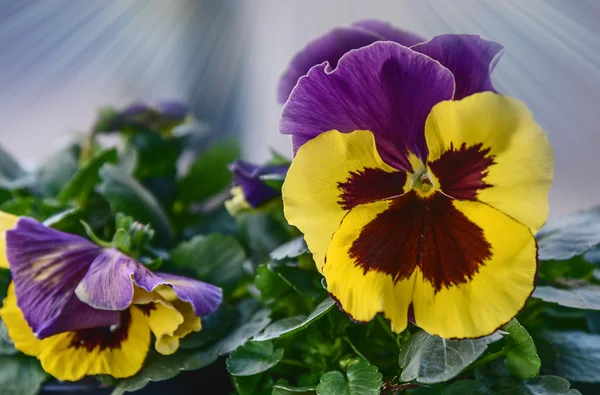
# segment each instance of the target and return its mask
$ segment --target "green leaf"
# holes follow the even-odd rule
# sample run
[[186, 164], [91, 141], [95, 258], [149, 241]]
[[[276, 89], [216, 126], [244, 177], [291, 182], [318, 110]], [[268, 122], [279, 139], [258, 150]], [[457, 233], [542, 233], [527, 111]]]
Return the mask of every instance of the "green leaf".
[[540, 277], [550, 281], [554, 281], [558, 279], [578, 279], [589, 278], [595, 268], [593, 264], [585, 260], [583, 256], [577, 256], [565, 261], [553, 260], [545, 261], [541, 261], [539, 265], [539, 273]]
[[379, 395], [382, 384], [382, 374], [378, 371], [377, 367], [370, 364], [364, 361], [360, 361], [349, 367], [345, 378], [342, 373], [335, 371], [330, 371], [321, 376], [319, 384], [316, 389], [317, 395]]
[[184, 337], [180, 342], [181, 347], [188, 349], [201, 347], [219, 340], [223, 335], [229, 332], [233, 324], [235, 310], [225, 303], [222, 303], [216, 311], [206, 316], [202, 317], [202, 331], [192, 333]]
[[497, 394], [490, 389], [484, 384], [480, 382], [476, 381], [468, 380], [460, 380], [453, 383], [448, 386], [442, 391], [441, 395], [492, 395]]
[[36, 172], [36, 188], [41, 195], [55, 197], [76, 172], [79, 166], [78, 160], [79, 154], [79, 147], [73, 144], [55, 153], [41, 163]]
[[40, 365], [38, 359], [19, 354], [12, 356], [0, 355], [0, 386], [2, 395], [34, 395], [39, 392], [42, 384], [48, 377]]
[[580, 309], [596, 310], [600, 310], [600, 286], [592, 285], [588, 285], [579, 288], [561, 289], [550, 286], [537, 286], [532, 296], [533, 297], [542, 300], [546, 302], [555, 303], [563, 306]]
[[0, 321], [0, 355], [13, 355], [18, 354], [18, 350], [15, 348], [13, 343], [8, 334], [7, 328], [1, 319]]
[[284, 244], [272, 251], [270, 255], [271, 259], [278, 260], [283, 260], [289, 258], [294, 258], [309, 252], [307, 245], [302, 236], [299, 236], [291, 241]]
[[226, 362], [228, 372], [235, 376], [250, 376], [267, 371], [277, 364], [283, 357], [284, 351], [282, 348], [274, 349], [272, 342], [257, 342], [249, 341], [231, 353]]
[[51, 216], [60, 212], [66, 208], [54, 200], [47, 198], [38, 198], [29, 196], [27, 197], [20, 197], [6, 201], [0, 205], [0, 210], [18, 216], [27, 216], [32, 217], [38, 220], [43, 220]]
[[259, 383], [263, 377], [262, 373], [250, 376], [232, 376], [232, 381], [236, 391], [240, 395], [254, 395], [257, 389]]
[[315, 299], [319, 298], [323, 296], [323, 291], [318, 279], [309, 272], [298, 267], [293, 266], [268, 264], [268, 268], [277, 274], [297, 292], [301, 295], [308, 298]]
[[63, 231], [67, 231], [80, 226], [80, 222], [82, 213], [79, 208], [70, 208], [53, 215], [44, 220], [43, 224], [48, 227]]
[[262, 265], [257, 268], [256, 275], [254, 279], [254, 284], [261, 293], [262, 300], [276, 299], [292, 291], [291, 286], [278, 275], [270, 270], [266, 265]]
[[310, 325], [325, 315], [335, 304], [333, 300], [328, 297], [315, 308], [315, 309], [308, 317], [300, 316], [285, 318], [275, 322], [267, 327], [263, 332], [253, 338], [254, 341], [266, 341], [291, 336], [305, 329]]
[[543, 333], [543, 337], [552, 344], [556, 355], [556, 359], [552, 368], [555, 373], [570, 380], [581, 382], [600, 382], [600, 335], [586, 333], [581, 331], [566, 331], [562, 332], [554, 331], [548, 331]]
[[199, 352], [190, 350], [180, 350], [172, 355], [163, 355], [153, 352], [148, 355], [141, 370], [133, 376], [118, 382], [111, 395], [121, 395], [127, 392], [131, 392], [136, 391], [144, 387], [151, 381], [163, 381], [175, 377], [180, 371], [189, 370], [197, 370], [212, 364], [216, 361], [218, 356], [211, 349]]
[[8, 180], [14, 180], [22, 177], [26, 175], [26, 173], [15, 159], [6, 151], [0, 145], [0, 178]]
[[289, 385], [279, 384], [275, 384], [273, 388], [271, 395], [312, 395], [316, 394], [316, 386], [294, 387]]
[[114, 214], [121, 212], [134, 218], [141, 223], [147, 223], [151, 224], [156, 233], [155, 241], [157, 245], [164, 247], [171, 247], [174, 241], [174, 236], [167, 216], [152, 194], [151, 194], [136, 180], [129, 175], [119, 170], [119, 168], [112, 165], [105, 165], [100, 171], [100, 175], [103, 181], [100, 188], [101, 193], [109, 203]]
[[197, 278], [201, 279], [230, 290], [235, 287], [237, 282], [243, 275], [243, 263], [246, 258], [244, 249], [234, 237], [214, 233], [209, 235], [199, 235], [188, 241], [182, 243], [170, 252], [170, 259], [175, 266], [193, 272]]
[[240, 152], [239, 143], [235, 141], [225, 141], [217, 144], [200, 154], [199, 158], [191, 166], [187, 174], [179, 183], [179, 200], [185, 203], [189, 203], [201, 201], [215, 195], [231, 185], [232, 181], [232, 176], [227, 166], [240, 156]]
[[99, 169], [106, 163], [117, 163], [117, 152], [115, 148], [110, 148], [97, 153], [77, 170], [77, 171], [66, 184], [62, 189], [57, 198], [58, 201], [65, 203], [71, 199], [85, 199], [92, 192], [94, 188], [100, 181]]
[[212, 348], [219, 355], [223, 355], [231, 352], [244, 344], [248, 340], [263, 330], [271, 321], [269, 317], [270, 311], [265, 309], [263, 309], [253, 314], [248, 321], [244, 323], [215, 344]]
[[525, 328], [515, 319], [514, 319], [501, 328], [509, 334], [505, 335], [506, 343], [503, 350], [507, 350], [504, 363], [508, 371], [515, 376], [521, 379], [530, 379], [536, 377], [539, 373], [541, 365], [541, 360], [537, 354], [537, 350], [533, 340]]
[[600, 206], [598, 206], [587, 210], [576, 212], [558, 219], [551, 220], [535, 235], [538, 241], [539, 255], [539, 260], [565, 260], [575, 256], [583, 254], [600, 243]]
[[488, 345], [503, 338], [498, 332], [488, 336], [475, 339], [447, 340], [435, 335], [431, 335], [424, 331], [419, 331], [412, 336], [403, 346], [400, 351], [399, 364], [402, 369], [401, 380], [407, 382], [415, 380], [420, 383], [432, 384], [447, 381], [455, 377], [484, 353]]
[[[496, 387], [500, 394], [521, 395], [581, 395], [581, 393], [574, 389], [569, 389], [570, 383], [565, 379], [560, 377], [547, 375], [548, 376], [540, 376], [530, 380], [522, 381], [516, 380], [515, 378], [509, 377], [500, 380], [500, 381]], [[445, 391], [442, 395], [446, 395]]]

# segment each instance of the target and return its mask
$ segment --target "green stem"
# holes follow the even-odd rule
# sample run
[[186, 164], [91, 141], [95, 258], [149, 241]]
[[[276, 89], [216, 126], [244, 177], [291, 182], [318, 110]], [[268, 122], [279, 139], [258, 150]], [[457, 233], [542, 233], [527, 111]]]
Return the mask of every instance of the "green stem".
[[279, 363], [285, 364], [298, 367], [305, 368], [309, 368], [309, 366], [301, 362], [289, 359], [284, 359], [286, 358], [279, 360]]
[[508, 348], [504, 348], [499, 351], [486, 356], [486, 357], [480, 359], [470, 365], [470, 369], [474, 369], [478, 367], [483, 366], [501, 357], [505, 356], [508, 351]]
[[354, 345], [350, 340], [349, 338], [345, 337], [344, 338], [344, 339], [350, 346], [356, 355], [365, 361], [369, 363], [371, 362], [354, 346]]
[[391, 331], [391, 329], [389, 325], [381, 315], [376, 315], [376, 319], [381, 325], [384, 330], [393, 341], [396, 345], [397, 343], [397, 338], [395, 334]]

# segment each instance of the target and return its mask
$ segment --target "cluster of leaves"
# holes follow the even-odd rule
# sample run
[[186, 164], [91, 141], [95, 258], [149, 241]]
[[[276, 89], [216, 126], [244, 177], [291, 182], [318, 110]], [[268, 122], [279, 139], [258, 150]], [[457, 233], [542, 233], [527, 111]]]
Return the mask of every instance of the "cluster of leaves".
[[[347, 394], [352, 395], [399, 394], [578, 394], [571, 386], [594, 393], [594, 383], [600, 382], [600, 267], [600, 209], [585, 211], [548, 224], [538, 235], [540, 260], [538, 288], [521, 313], [495, 333], [482, 339], [446, 340], [411, 326], [401, 334], [392, 333], [389, 323], [381, 316], [366, 324], [352, 322], [326, 293], [326, 287], [299, 232], [285, 222], [281, 198], [275, 198], [257, 209], [242, 211], [232, 217], [223, 207], [232, 181], [227, 165], [239, 156], [239, 147], [230, 141], [211, 144], [209, 149], [188, 153], [195, 128], [188, 123], [177, 125], [152, 118], [153, 122], [109, 122], [106, 111], [91, 135], [65, 148], [32, 172], [27, 172], [5, 153], [0, 153], [0, 210], [34, 217], [59, 230], [111, 240], [150, 268], [182, 274], [222, 286], [225, 301], [217, 311], [203, 319], [203, 331], [186, 336], [176, 354], [167, 357], [151, 351], [141, 371], [127, 379], [98, 378], [116, 394], [139, 390], [150, 382], [172, 379], [182, 371], [204, 369], [213, 364], [227, 370], [230, 378], [223, 386], [242, 395]], [[13, 348], [4, 328], [0, 326], [0, 386], [10, 394], [35, 394], [48, 378], [34, 358], [26, 357]], [[102, 148], [96, 139], [104, 133], [116, 133], [125, 141], [125, 149]], [[139, 233], [127, 233], [132, 220], [148, 225]], [[4, 292], [10, 280], [7, 270], [0, 273], [0, 292]], [[265, 177], [272, 188], [281, 188], [282, 179]], [[275, 154], [273, 161], [281, 164], [285, 159]]]

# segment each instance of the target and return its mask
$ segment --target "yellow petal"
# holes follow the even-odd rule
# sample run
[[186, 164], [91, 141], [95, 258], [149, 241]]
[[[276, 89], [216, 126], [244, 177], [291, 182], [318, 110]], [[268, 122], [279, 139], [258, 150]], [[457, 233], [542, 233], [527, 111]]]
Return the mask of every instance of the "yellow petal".
[[[328, 290], [350, 316], [357, 321], [370, 321], [377, 313], [382, 312], [391, 321], [393, 330], [399, 333], [407, 327], [408, 310], [411, 302], [414, 282], [414, 275], [395, 282], [393, 276], [385, 272], [374, 270], [365, 271], [357, 262], [351, 251], [352, 245], [366, 225], [370, 223], [381, 213], [385, 212], [390, 207], [390, 201], [380, 201], [355, 207], [345, 217], [338, 231], [334, 234], [326, 254], [326, 262], [323, 268], [323, 273], [327, 281]], [[377, 241], [373, 241], [373, 248], [377, 247]]]
[[196, 316], [190, 303], [179, 300], [171, 287], [165, 286], [158, 286], [154, 292], [148, 292], [140, 288], [136, 287], [134, 293], [134, 303], [143, 311], [147, 318], [151, 330], [156, 338], [155, 347], [156, 351], [164, 355], [169, 355], [174, 353], [179, 347], [179, 339], [194, 331], [201, 331], [201, 318]]
[[346, 134], [333, 130], [321, 134], [303, 145], [297, 153], [287, 174], [282, 190], [284, 205], [284, 211], [287, 221], [301, 230], [318, 268], [321, 272], [328, 245], [333, 234], [338, 228], [342, 219], [347, 211], [340, 202], [340, 183], [345, 183], [353, 173], [358, 173], [368, 168], [381, 170], [391, 173], [399, 172], [385, 163], [377, 152], [373, 134], [368, 131], [356, 131]]
[[6, 256], [5, 232], [11, 229], [15, 226], [19, 218], [20, 217], [0, 211], [0, 268], [8, 269], [9, 265]]
[[8, 288], [7, 295], [0, 310], [0, 316], [8, 330], [9, 336], [13, 342], [16, 348], [27, 355], [36, 356], [41, 352], [42, 341], [38, 340], [35, 336], [25, 320], [21, 311], [17, 305], [14, 287], [14, 283], [11, 282]]
[[[129, 316], [126, 332], [110, 332], [108, 328], [93, 329], [61, 333], [41, 340], [36, 339], [17, 306], [14, 288], [11, 283], [8, 294], [4, 301], [0, 314], [17, 349], [29, 355], [36, 356], [40, 361], [44, 370], [58, 379], [64, 381], [75, 381], [90, 375], [107, 374], [117, 378], [122, 378], [131, 376], [138, 372], [142, 366], [149, 349], [150, 337], [150, 331], [143, 312], [134, 307], [130, 308], [128, 312]], [[121, 337], [112, 340], [112, 346], [103, 348], [94, 345], [93, 341], [102, 337], [108, 338], [112, 335]]]
[[[494, 163], [477, 170], [474, 163], [469, 164], [483, 175], [483, 181], [487, 187], [476, 190], [476, 199], [494, 207], [529, 227], [533, 234], [545, 223], [548, 212], [548, 195], [553, 177], [553, 156], [546, 134], [534, 120], [526, 106], [516, 99], [489, 92], [473, 94], [459, 101], [444, 101], [434, 106], [426, 121], [425, 134], [429, 150], [428, 163], [434, 162], [450, 151], [464, 149], [477, 149]], [[456, 176], [457, 166], [447, 166], [449, 172]], [[440, 174], [436, 174], [441, 180]]]
[[117, 378], [122, 378], [132, 376], [140, 370], [148, 352], [150, 341], [150, 331], [143, 313], [135, 307], [129, 308], [130, 320], [125, 338], [112, 347], [102, 348], [97, 346], [93, 348], [83, 345], [77, 346], [81, 331], [64, 333], [47, 338], [43, 340], [43, 350], [38, 357], [45, 371], [60, 380], [67, 381], [76, 381], [87, 375], [107, 374]]
[[477, 202], [455, 200], [452, 205], [482, 230], [484, 237], [491, 247], [491, 256], [483, 262], [476, 273], [465, 283], [436, 290], [430, 282], [424, 278], [422, 271], [418, 269], [413, 298], [413, 302], [416, 325], [428, 332], [446, 338], [480, 337], [489, 334], [514, 317], [524, 305], [534, 288], [534, 280], [537, 268], [537, 251], [535, 239], [527, 227], [488, 205]]

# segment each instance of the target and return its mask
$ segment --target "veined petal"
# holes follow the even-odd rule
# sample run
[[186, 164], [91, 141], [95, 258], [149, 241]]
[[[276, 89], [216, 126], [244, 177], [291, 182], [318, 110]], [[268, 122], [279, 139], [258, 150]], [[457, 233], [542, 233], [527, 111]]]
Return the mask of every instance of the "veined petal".
[[322, 268], [328, 244], [348, 210], [357, 205], [387, 198], [404, 193], [403, 188], [406, 181], [406, 174], [396, 170], [385, 163], [379, 155], [375, 145], [375, 138], [370, 131], [355, 131], [351, 133], [341, 133], [334, 130], [322, 134], [303, 145], [292, 162], [282, 189], [285, 216], [288, 222], [301, 230], [319, 270]]
[[347, 133], [357, 130], [371, 130], [375, 136], [379, 152], [385, 162], [398, 169], [411, 170], [407, 157], [410, 151], [422, 160], [426, 159], [427, 149], [423, 132], [426, 118], [433, 106], [440, 101], [451, 99], [454, 93], [454, 79], [450, 71], [431, 58], [413, 51], [399, 44], [387, 41], [375, 43], [363, 48], [352, 51], [343, 56], [334, 70], [329, 69], [326, 63], [313, 67], [305, 77], [301, 78], [284, 107], [279, 127], [281, 133], [292, 135], [294, 153], [308, 141], [329, 130], [336, 130]]
[[[483, 240], [490, 245], [489, 254], [478, 266], [476, 272], [466, 282], [438, 289], [418, 269], [413, 298], [415, 323], [428, 332], [446, 338], [478, 337], [488, 335], [515, 316], [522, 307], [534, 288], [534, 281], [537, 268], [537, 249], [534, 237], [527, 227], [488, 205], [477, 202], [452, 200], [452, 206], [482, 231]], [[440, 243], [439, 253], [443, 259], [451, 252]], [[446, 260], [451, 267], [456, 262]], [[447, 226], [454, 225], [448, 221]]]
[[97, 309], [104, 310], [124, 310], [132, 304], [134, 293], [134, 283], [150, 292], [157, 286], [165, 282], [134, 259], [113, 248], [104, 250], [93, 262], [75, 290], [77, 297], [83, 302]]
[[114, 322], [114, 314], [109, 313], [79, 314], [80, 313], [91, 313], [90, 309], [73, 298], [73, 291], [86, 272], [92, 262], [101, 252], [101, 248], [83, 238], [51, 229], [30, 218], [21, 218], [13, 229], [6, 233], [6, 251], [12, 274], [18, 303], [27, 321], [36, 335], [41, 338], [53, 335], [64, 330], [66, 324], [73, 325], [74, 329], [99, 326]]
[[[134, 303], [134, 291], [151, 293], [155, 292], [169, 302], [180, 300], [191, 304], [198, 317], [209, 314], [215, 310], [221, 302], [222, 296], [221, 289], [210, 284], [183, 277], [165, 273], [153, 273], [138, 262], [115, 249], [105, 249], [92, 264], [84, 277], [80, 282], [75, 291], [78, 298], [85, 303], [97, 309], [106, 310], [124, 310]], [[139, 296], [137, 303], [143, 304], [148, 302], [140, 301]]]
[[[397, 234], [389, 234], [383, 240], [374, 238], [381, 235], [374, 235], [365, 234], [365, 228], [383, 213], [387, 212], [393, 203], [390, 199], [358, 206], [350, 210], [333, 236], [327, 250], [326, 261], [322, 271], [327, 281], [328, 290], [344, 310], [354, 319], [360, 321], [370, 321], [377, 313], [382, 312], [391, 321], [393, 330], [398, 333], [406, 328], [409, 308], [414, 284], [414, 267], [406, 271], [407, 276], [396, 279], [394, 273], [364, 266], [363, 258], [373, 263], [377, 262], [386, 265], [392, 261], [402, 262], [402, 245], [398, 240], [391, 240]], [[355, 241], [365, 236], [372, 244], [368, 251], [357, 251]], [[383, 257], [383, 261], [376, 260]]]
[[453, 73], [456, 83], [455, 99], [459, 100], [474, 93], [486, 91], [495, 91], [491, 79], [491, 74], [502, 54], [503, 46], [497, 42], [486, 40], [477, 35], [455, 34], [446, 34], [435, 37], [428, 41], [412, 46], [412, 50], [426, 55], [438, 61]]
[[205, 316], [215, 311], [222, 301], [222, 289], [213, 285], [189, 278], [166, 273], [155, 273], [172, 288], [178, 300], [189, 303], [193, 309], [194, 314], [198, 317]]
[[401, 29], [389, 23], [375, 19], [365, 19], [353, 23], [352, 25], [362, 28], [380, 35], [384, 40], [397, 42], [399, 44], [409, 47], [425, 41], [427, 40], [418, 34]]
[[67, 381], [75, 381], [89, 375], [107, 374], [117, 378], [129, 377], [139, 371], [148, 352], [150, 340], [150, 331], [143, 313], [135, 308], [122, 313], [118, 328], [105, 327], [66, 332], [51, 336], [41, 340], [37, 339], [28, 325], [17, 305], [14, 289], [11, 285], [0, 314], [8, 329], [9, 335], [16, 348], [29, 355], [36, 356], [40, 361], [45, 371], [60, 380]]
[[536, 232], [546, 220], [548, 213], [548, 195], [553, 177], [553, 156], [546, 134], [534, 120], [526, 106], [516, 99], [488, 92], [471, 95], [459, 101], [449, 101], [440, 103], [434, 107], [427, 120], [425, 134], [429, 151], [429, 166], [440, 182], [444, 192], [458, 199], [480, 201], [490, 205], [528, 226], [532, 233]]
[[0, 268], [9, 269], [9, 265], [8, 261], [6, 257], [6, 253], [5, 232], [13, 228], [16, 224], [19, 218], [20, 217], [0, 211]]
[[294, 55], [280, 79], [278, 87], [278, 102], [283, 103], [287, 100], [299, 79], [306, 74], [314, 66], [324, 62], [328, 62], [331, 68], [335, 68], [340, 58], [349, 51], [354, 49], [363, 47], [372, 43], [384, 39], [379, 35], [364, 29], [349, 26], [347, 27], [337, 27], [312, 41], [304, 48]]

